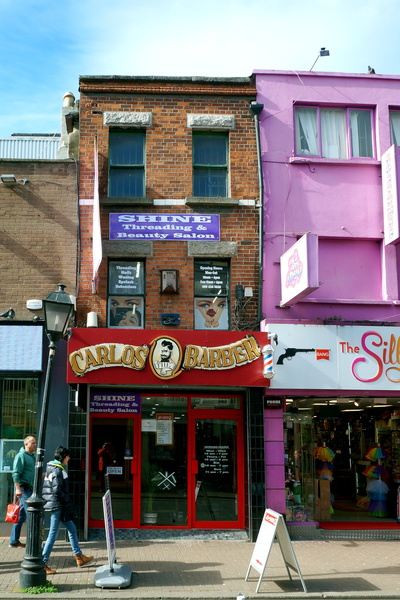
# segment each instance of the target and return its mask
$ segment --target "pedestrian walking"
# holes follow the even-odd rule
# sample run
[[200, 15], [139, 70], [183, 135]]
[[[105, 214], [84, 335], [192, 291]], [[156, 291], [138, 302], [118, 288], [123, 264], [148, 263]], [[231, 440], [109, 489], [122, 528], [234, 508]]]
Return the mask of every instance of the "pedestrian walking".
[[20, 541], [20, 537], [22, 526], [27, 518], [27, 506], [26, 501], [32, 496], [35, 468], [35, 459], [36, 441], [35, 437], [31, 435], [27, 435], [24, 439], [24, 445], [19, 451], [15, 457], [13, 465], [13, 472], [12, 476], [14, 484], [15, 496], [20, 499], [20, 509], [18, 522], [13, 525], [9, 542], [9, 546], [13, 548], [24, 547], [27, 545]]
[[45, 564], [45, 571], [47, 575], [55, 574], [56, 570], [50, 568], [48, 562], [62, 522], [67, 529], [71, 546], [76, 562], [77, 566], [81, 567], [93, 560], [93, 556], [87, 557], [82, 553], [79, 545], [76, 527], [73, 521], [73, 509], [69, 494], [69, 483], [67, 470], [66, 468], [70, 459], [70, 450], [62, 446], [56, 448], [54, 455], [54, 460], [47, 463], [46, 472], [43, 485], [42, 496], [45, 501], [44, 510], [51, 512], [49, 533], [43, 551], [43, 560]]

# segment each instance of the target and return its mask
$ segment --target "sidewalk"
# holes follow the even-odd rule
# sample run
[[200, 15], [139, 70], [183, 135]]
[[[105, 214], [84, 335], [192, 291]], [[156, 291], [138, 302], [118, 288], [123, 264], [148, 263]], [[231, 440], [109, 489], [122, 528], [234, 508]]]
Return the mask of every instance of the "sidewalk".
[[[94, 554], [94, 562], [83, 568], [77, 568], [68, 542], [57, 541], [49, 563], [58, 573], [47, 578], [59, 588], [59, 594], [40, 594], [40, 598], [66, 599], [71, 600], [77, 598], [134, 598], [139, 600], [158, 599], [235, 599], [241, 593], [250, 599], [259, 598], [378, 598], [400, 598], [400, 547], [398, 541], [359, 541], [353, 540], [293, 541], [292, 546], [308, 591], [305, 595], [298, 574], [292, 571], [292, 581], [289, 579], [278, 542], [273, 544], [259, 592], [255, 593], [259, 575], [253, 568], [246, 583], [245, 578], [254, 547], [253, 543], [242, 541], [203, 541], [186, 539], [175, 541], [162, 540], [121, 542], [116, 543], [118, 563], [130, 565], [133, 571], [131, 586], [123, 589], [102, 589], [94, 586], [94, 577], [97, 567], [107, 564], [106, 542], [81, 542], [83, 552], [87, 555]], [[19, 572], [25, 549], [9, 549], [8, 539], [0, 539], [0, 599], [31, 598], [30, 594], [18, 593]]]

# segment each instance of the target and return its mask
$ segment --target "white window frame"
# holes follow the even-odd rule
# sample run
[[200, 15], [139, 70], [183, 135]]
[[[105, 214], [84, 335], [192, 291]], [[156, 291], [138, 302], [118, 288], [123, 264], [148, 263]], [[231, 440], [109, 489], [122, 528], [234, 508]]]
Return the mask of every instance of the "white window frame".
[[390, 126], [391, 144], [393, 145], [400, 146], [400, 109], [395, 110], [389, 110], [390, 120]]
[[[355, 106], [345, 107], [339, 107], [295, 105], [295, 149], [296, 156], [311, 156], [320, 158], [348, 160], [355, 159], [375, 159], [375, 138], [373, 124], [373, 109]], [[356, 112], [365, 112], [370, 114], [370, 139], [366, 141], [370, 146], [371, 152], [366, 156], [359, 156], [359, 147], [360, 137], [355, 138], [354, 133], [358, 128], [358, 124], [354, 117]], [[308, 149], [302, 149], [302, 137], [306, 138]], [[302, 113], [303, 119], [299, 120]]]

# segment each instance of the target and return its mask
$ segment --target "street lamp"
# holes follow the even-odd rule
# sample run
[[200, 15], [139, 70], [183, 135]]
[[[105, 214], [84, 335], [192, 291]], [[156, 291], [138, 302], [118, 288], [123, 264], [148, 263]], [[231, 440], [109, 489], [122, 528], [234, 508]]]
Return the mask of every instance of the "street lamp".
[[22, 563], [19, 578], [20, 588], [26, 588], [43, 585], [46, 581], [46, 575], [42, 558], [42, 543], [41, 536], [44, 500], [41, 496], [44, 448], [51, 383], [51, 377], [57, 342], [65, 335], [74, 310], [74, 306], [69, 295], [64, 291], [65, 285], [58, 284], [59, 290], [50, 293], [43, 302], [44, 308], [45, 328], [49, 342], [49, 354], [42, 403], [39, 431], [37, 439], [37, 444], [33, 490], [31, 497], [27, 501], [28, 508], [27, 519], [26, 553]]

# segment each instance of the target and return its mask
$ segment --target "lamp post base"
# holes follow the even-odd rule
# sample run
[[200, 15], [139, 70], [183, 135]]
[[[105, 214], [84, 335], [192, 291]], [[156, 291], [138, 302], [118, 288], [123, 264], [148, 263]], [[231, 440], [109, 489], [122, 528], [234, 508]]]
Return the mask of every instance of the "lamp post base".
[[21, 566], [22, 567], [19, 573], [19, 583], [20, 589], [27, 589], [31, 587], [41, 586], [45, 585], [46, 581], [46, 574], [43, 568], [38, 569], [36, 564], [34, 565], [28, 566], [25, 559]]
[[21, 564], [21, 569], [19, 575], [19, 583], [21, 588], [27, 588], [44, 585], [46, 581], [46, 574], [44, 568], [44, 562], [42, 558], [42, 544], [41, 533], [43, 517], [43, 510], [44, 500], [34, 494], [27, 500], [28, 509], [27, 514], [27, 526], [26, 553], [23, 561]]

